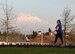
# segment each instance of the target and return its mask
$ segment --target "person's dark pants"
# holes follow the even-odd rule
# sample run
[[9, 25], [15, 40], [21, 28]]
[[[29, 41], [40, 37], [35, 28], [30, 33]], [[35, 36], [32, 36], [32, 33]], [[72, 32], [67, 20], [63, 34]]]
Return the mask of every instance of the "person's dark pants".
[[58, 33], [60, 34], [56, 34], [55, 41], [56, 44], [58, 38], [60, 38], [60, 39], [63, 45], [63, 38], [62, 33]]

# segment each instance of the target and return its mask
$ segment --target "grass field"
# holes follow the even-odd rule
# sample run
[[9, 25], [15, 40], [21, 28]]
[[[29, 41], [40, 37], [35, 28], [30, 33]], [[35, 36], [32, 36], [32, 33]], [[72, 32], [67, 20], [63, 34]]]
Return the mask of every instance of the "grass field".
[[37, 47], [33, 48], [35, 47], [31, 48], [25, 48], [21, 47], [23, 48], [19, 47], [0, 47], [0, 54], [75, 54], [75, 48], [44, 48], [38, 47], [40, 48]]

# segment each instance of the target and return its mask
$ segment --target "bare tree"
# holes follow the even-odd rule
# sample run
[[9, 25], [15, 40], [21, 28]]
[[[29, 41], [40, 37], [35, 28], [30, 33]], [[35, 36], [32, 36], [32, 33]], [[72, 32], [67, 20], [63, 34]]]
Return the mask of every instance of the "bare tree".
[[68, 33], [69, 36], [69, 32], [70, 33], [75, 29], [75, 25], [74, 20], [75, 16], [73, 14], [72, 16], [71, 9], [67, 8], [65, 8], [62, 15], [63, 19], [62, 20], [63, 29], [65, 30], [63, 30], [64, 34], [64, 40], [66, 43], [65, 38]]
[[64, 30], [64, 35], [68, 34], [67, 33], [67, 32], [71, 32], [75, 27], [74, 28], [75, 24], [74, 21], [73, 23], [75, 16], [73, 14], [72, 16], [71, 9], [67, 8], [65, 8], [63, 12], [62, 18], [63, 16], [62, 23]]
[[15, 15], [13, 13], [13, 8], [8, 6], [8, 4], [7, 0], [5, 0], [5, 4], [3, 5], [1, 9], [2, 9], [3, 16], [2, 14], [3, 17], [1, 21], [0, 21], [2, 25], [2, 30], [4, 30], [5, 31], [7, 35], [5, 36], [7, 37], [6, 40], [8, 43], [8, 35], [11, 30], [13, 30], [14, 26], [13, 25], [13, 21], [15, 18], [14, 19]]

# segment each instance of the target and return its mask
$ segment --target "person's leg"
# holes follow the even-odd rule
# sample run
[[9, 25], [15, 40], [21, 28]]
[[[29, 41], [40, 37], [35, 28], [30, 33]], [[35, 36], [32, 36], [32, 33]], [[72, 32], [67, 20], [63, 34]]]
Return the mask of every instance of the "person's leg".
[[61, 41], [62, 45], [63, 43], [63, 37], [61, 33], [60, 36], [61, 37], [59, 37]]
[[54, 44], [55, 42], [56, 44], [58, 37], [58, 33], [55, 38]]

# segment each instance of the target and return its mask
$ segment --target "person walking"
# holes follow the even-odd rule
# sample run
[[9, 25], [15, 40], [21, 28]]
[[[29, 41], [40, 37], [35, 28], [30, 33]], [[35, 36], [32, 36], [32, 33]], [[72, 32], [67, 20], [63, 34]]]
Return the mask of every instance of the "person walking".
[[63, 46], [63, 37], [62, 32], [63, 34], [61, 22], [60, 20], [57, 20], [57, 24], [55, 28], [56, 32], [55, 40], [54, 43], [56, 43], [58, 38], [60, 38], [62, 44]]

